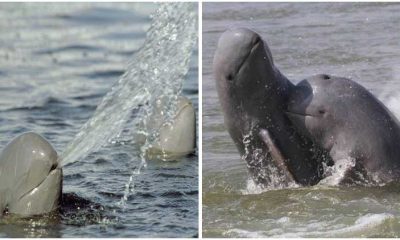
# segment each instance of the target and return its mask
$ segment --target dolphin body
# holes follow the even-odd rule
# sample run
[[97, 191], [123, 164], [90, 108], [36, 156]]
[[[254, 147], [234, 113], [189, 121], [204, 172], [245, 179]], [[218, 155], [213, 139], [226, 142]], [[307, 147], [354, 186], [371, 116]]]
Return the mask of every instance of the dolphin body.
[[32, 132], [27, 132], [13, 139], [2, 151], [0, 155], [0, 216], [6, 213], [16, 214], [24, 217], [29, 216], [47, 213], [57, 209], [59, 207], [62, 190], [62, 169], [59, 167], [57, 153], [51, 145], [41, 136]]
[[303, 80], [299, 83], [289, 99], [287, 114], [299, 131], [310, 136], [313, 141], [328, 151], [334, 163], [332, 173], [326, 174], [325, 182], [331, 185], [360, 183], [365, 185], [386, 183], [400, 180], [400, 149], [397, 145], [400, 141], [400, 123], [394, 115], [371, 93], [361, 85], [349, 79], [325, 74], [321, 74]]
[[271, 53], [267, 45], [256, 32], [244, 28], [226, 30], [220, 38], [214, 57], [213, 68], [219, 98], [223, 112], [225, 125], [238, 149], [241, 156], [247, 163], [250, 174], [255, 182], [263, 186], [287, 186], [294, 182], [303, 185], [314, 185], [322, 179], [323, 170], [322, 159], [329, 159], [328, 154], [312, 142], [309, 137], [301, 134], [296, 130], [286, 114], [288, 99], [295, 86], [282, 74], [274, 64]]

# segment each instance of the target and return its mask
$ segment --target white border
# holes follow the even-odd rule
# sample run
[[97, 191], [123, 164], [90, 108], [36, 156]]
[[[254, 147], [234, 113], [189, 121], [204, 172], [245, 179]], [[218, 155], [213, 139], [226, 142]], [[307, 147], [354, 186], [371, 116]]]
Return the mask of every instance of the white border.
[[199, 111], [198, 113], [199, 125], [198, 123], [199, 129], [198, 139], [199, 145], [198, 147], [199, 151], [198, 159], [199, 157], [199, 165], [198, 169], [199, 169], [198, 175], [199, 183], [198, 187], [199, 189], [198, 200], [199, 204], [198, 209], [199, 222], [198, 231], [198, 235], [199, 239], [202, 239], [202, 192], [203, 194], [202, 187], [202, 152], [202, 113], [202, 75], [202, 1], [200, 0], [198, 4], [198, 45], [198, 75], [198, 107]]

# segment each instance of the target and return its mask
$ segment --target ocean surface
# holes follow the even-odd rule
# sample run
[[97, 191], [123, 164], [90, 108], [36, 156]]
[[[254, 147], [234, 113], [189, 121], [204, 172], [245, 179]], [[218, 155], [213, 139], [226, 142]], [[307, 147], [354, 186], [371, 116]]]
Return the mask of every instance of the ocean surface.
[[400, 4], [396, 3], [203, 3], [203, 10], [203, 181], [203, 237], [400, 237], [400, 185], [390, 185], [379, 187], [353, 187], [319, 186], [263, 191], [249, 180], [246, 168], [224, 126], [212, 71], [212, 61], [218, 39], [224, 30], [231, 27], [248, 27], [258, 32], [267, 42], [271, 50], [275, 63], [282, 73], [295, 83], [309, 76], [321, 73], [325, 73], [349, 78], [362, 84], [391, 109], [395, 115], [400, 116], [400, 14]]
[[[79, 132], [81, 128], [92, 116], [104, 97], [127, 69], [130, 61], [144, 43], [151, 21], [150, 15], [159, 7], [155, 3], [0, 3], [0, 148], [4, 147], [13, 138], [26, 131], [33, 131], [45, 137], [55, 148], [60, 155]], [[146, 165], [142, 166], [139, 157], [140, 147], [124, 139], [120, 142], [117, 137], [97, 150], [82, 158], [66, 164], [63, 168], [63, 203], [59, 214], [21, 219], [7, 218], [0, 219], [0, 237], [194, 237], [198, 235], [198, 154], [167, 162], [159, 160], [146, 161]], [[191, 58], [189, 70], [184, 82], [182, 93], [192, 101], [197, 112], [198, 106], [198, 75], [197, 46]], [[137, 174], [133, 174], [139, 167], [143, 168]], [[148, 59], [141, 59], [142, 64]], [[91, 140], [96, 142], [96, 135]]]

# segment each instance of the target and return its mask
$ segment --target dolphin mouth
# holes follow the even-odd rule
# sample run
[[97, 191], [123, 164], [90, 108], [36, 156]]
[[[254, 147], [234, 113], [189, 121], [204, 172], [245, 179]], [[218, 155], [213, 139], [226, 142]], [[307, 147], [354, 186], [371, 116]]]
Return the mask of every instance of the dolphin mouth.
[[259, 37], [258, 36], [256, 40], [253, 44], [252, 48], [250, 50], [243, 59], [243, 61], [239, 64], [238, 69], [235, 74], [236, 77], [237, 75], [242, 69], [244, 65], [250, 57], [255, 50], [257, 49], [261, 42], [261, 38]]
[[289, 111], [285, 111], [285, 114], [291, 116], [289, 115], [300, 117], [298, 116], [305, 117], [317, 117], [315, 116], [310, 114], [304, 113], [295, 112]]
[[49, 174], [50, 176], [50, 173], [54, 170], [56, 170], [59, 166], [58, 161], [51, 166], [48, 176]]
[[32, 193], [38, 189], [42, 184], [44, 182], [56, 171], [60, 170], [58, 163], [58, 162], [54, 164], [53, 164], [50, 169], [47, 175], [34, 187], [19, 197], [18, 200], [20, 200], [24, 198], [26, 196]]

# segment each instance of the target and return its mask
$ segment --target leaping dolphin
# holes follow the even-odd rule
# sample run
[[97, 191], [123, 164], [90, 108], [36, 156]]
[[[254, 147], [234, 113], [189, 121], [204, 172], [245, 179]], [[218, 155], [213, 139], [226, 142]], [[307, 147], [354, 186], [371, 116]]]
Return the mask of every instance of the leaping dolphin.
[[289, 96], [295, 87], [278, 69], [274, 64], [271, 53], [267, 45], [257, 33], [248, 29], [239, 28], [225, 31], [220, 38], [214, 57], [213, 67], [219, 98], [224, 116], [225, 124], [242, 157], [246, 160], [250, 172], [255, 182], [264, 185], [274, 185], [274, 177], [270, 175], [277, 170], [280, 178], [276, 184], [280, 186], [294, 182], [304, 185], [312, 185], [317, 183], [321, 180], [323, 168], [320, 154], [327, 155], [322, 150], [317, 148], [308, 137], [297, 132], [285, 113]]

